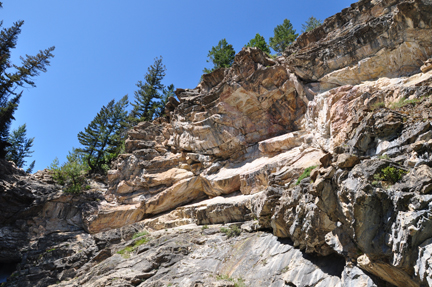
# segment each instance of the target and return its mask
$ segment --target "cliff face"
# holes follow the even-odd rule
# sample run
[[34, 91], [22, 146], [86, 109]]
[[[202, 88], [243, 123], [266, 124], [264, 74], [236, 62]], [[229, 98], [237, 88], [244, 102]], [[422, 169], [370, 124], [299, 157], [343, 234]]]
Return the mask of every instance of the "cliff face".
[[[243, 286], [375, 286], [432, 286], [432, 204], [432, 59], [432, 1], [372, 1], [359, 2], [326, 20], [322, 26], [303, 35], [278, 58], [272, 59], [256, 48], [246, 48], [237, 54], [233, 66], [204, 76], [196, 89], [178, 89], [167, 106], [167, 118], [141, 123], [130, 130], [126, 145], [126, 154], [121, 155], [108, 173], [108, 186], [95, 183], [92, 189], [79, 196], [64, 195], [49, 183], [49, 177], [43, 172], [29, 179], [23, 175], [3, 179], [1, 204], [7, 211], [1, 219], [2, 247], [7, 241], [9, 253], [0, 251], [4, 261], [22, 261], [15, 276], [10, 278], [6, 286], [45, 286], [59, 282], [59, 286]], [[22, 195], [15, 205], [10, 204], [13, 192]], [[315, 167], [303, 180], [299, 178], [306, 168]], [[41, 188], [20, 188], [31, 182]], [[21, 237], [25, 239], [14, 245], [14, 238]]]

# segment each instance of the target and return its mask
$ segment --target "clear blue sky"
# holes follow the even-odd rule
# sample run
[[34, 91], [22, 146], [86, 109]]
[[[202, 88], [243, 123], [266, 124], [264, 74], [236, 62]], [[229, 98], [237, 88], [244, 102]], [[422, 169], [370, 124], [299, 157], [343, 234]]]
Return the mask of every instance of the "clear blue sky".
[[46, 168], [57, 156], [62, 163], [70, 149], [80, 146], [76, 135], [89, 124], [101, 107], [113, 99], [118, 100], [127, 93], [132, 101], [137, 81], [142, 79], [155, 57], [162, 55], [167, 69], [164, 84], [174, 84], [176, 88], [196, 88], [204, 67], [212, 67], [206, 62], [208, 51], [224, 37], [238, 52], [258, 32], [268, 40], [272, 36], [274, 28], [282, 23], [285, 18], [290, 20], [299, 34], [303, 24], [311, 15], [323, 20], [349, 6], [353, 0], [309, 0], [294, 1], [222, 0], [214, 1], [182, 0], [160, 0], [156, 1], [138, 0], [115, 1], [111, 0], [3, 0], [2, 18], [4, 27], [9, 27], [17, 20], [25, 20], [17, 46], [12, 55], [12, 61], [17, 62], [20, 55], [35, 55], [39, 50], [55, 46], [54, 57], [47, 72], [36, 78], [37, 87], [25, 90], [12, 127], [27, 123], [28, 137], [35, 137], [33, 156], [28, 161], [36, 160], [35, 171]]

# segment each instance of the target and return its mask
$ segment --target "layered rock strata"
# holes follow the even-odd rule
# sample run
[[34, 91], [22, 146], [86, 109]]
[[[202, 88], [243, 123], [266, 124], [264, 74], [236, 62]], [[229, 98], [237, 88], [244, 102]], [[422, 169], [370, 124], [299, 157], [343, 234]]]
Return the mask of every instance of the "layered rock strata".
[[8, 281], [7, 286], [153, 286], [302, 286], [432, 286], [432, 210], [432, 96], [431, 43], [432, 3], [428, 1], [363, 0], [327, 19], [321, 27], [304, 34], [280, 57], [272, 59], [256, 48], [246, 48], [237, 54], [233, 66], [203, 76], [203, 81], [194, 89], [176, 90], [178, 99], [169, 99], [166, 118], [139, 124], [129, 131], [125, 153], [118, 158], [108, 174], [108, 186], [98, 183], [88, 192], [74, 196], [61, 193], [58, 186], [50, 185], [49, 174], [41, 172], [30, 178], [9, 165], [2, 176], [0, 206], [5, 208], [1, 221], [1, 261], [20, 262], [18, 269]]

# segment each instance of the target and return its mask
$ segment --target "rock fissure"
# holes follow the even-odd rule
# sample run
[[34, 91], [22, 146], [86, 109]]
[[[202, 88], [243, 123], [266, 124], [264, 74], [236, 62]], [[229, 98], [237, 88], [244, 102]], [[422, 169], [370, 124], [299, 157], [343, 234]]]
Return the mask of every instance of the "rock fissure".
[[322, 26], [303, 34], [280, 56], [274, 59], [256, 48], [245, 48], [237, 54], [231, 68], [222, 68], [206, 75], [196, 89], [178, 89], [167, 105], [165, 118], [139, 124], [129, 130], [125, 146], [126, 153], [119, 156], [108, 173], [106, 183], [94, 182], [89, 190], [77, 195], [63, 194], [61, 186], [55, 185], [47, 169], [29, 176], [8, 162], [0, 161], [0, 262], [20, 262], [5, 286], [234, 286], [243, 282], [246, 286], [432, 286], [432, 95], [432, 36], [432, 2], [424, 0], [361, 0], [326, 20]]

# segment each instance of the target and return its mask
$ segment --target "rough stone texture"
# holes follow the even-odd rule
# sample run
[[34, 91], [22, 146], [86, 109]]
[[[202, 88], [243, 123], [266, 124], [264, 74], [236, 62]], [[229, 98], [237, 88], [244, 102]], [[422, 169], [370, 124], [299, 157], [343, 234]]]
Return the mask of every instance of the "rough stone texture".
[[293, 45], [288, 47], [285, 53], [288, 66], [298, 76], [306, 81], [319, 81], [321, 86], [331, 86], [354, 85], [366, 80], [376, 79], [382, 77], [397, 77], [418, 72], [420, 67], [432, 54], [431, 24], [430, 19], [432, 8], [429, 1], [396, 1], [392, 0], [378, 1], [362, 0], [354, 4], [324, 21], [324, 24], [310, 32], [302, 34]]
[[[130, 130], [125, 144], [126, 153], [119, 156], [107, 175], [108, 185], [94, 182], [90, 191], [74, 196], [62, 193], [59, 186], [53, 185], [48, 170], [29, 175], [0, 160], [0, 262], [20, 263], [5, 286], [48, 286], [61, 280], [60, 286], [232, 286], [244, 284], [249, 286], [430, 286], [432, 282], [432, 70], [428, 70], [432, 49], [431, 26], [432, 2], [428, 0], [393, 0], [371, 1], [362, 0], [325, 21], [322, 26], [301, 36], [282, 56], [272, 59], [256, 48], [247, 48], [238, 53], [232, 67], [219, 69], [203, 77], [203, 81], [194, 89], [178, 89], [166, 108], [167, 117], [139, 124]], [[317, 166], [307, 177], [298, 181], [303, 172], [310, 166]], [[135, 234], [147, 230], [150, 234]]]

